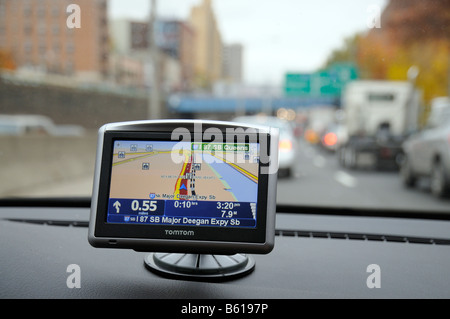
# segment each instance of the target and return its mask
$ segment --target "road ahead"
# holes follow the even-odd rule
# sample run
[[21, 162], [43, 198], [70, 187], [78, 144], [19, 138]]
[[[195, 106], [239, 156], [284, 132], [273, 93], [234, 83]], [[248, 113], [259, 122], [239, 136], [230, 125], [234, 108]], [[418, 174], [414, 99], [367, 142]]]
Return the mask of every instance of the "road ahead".
[[329, 152], [301, 141], [297, 167], [295, 169], [293, 177], [288, 179], [280, 179], [278, 183], [278, 203], [285, 204], [342, 207], [351, 207], [400, 209], [428, 211], [450, 211], [450, 200], [438, 200], [430, 195], [426, 181], [422, 182], [416, 189], [405, 189], [401, 183], [398, 172], [392, 171], [348, 170], [340, 167], [335, 154]]
[[[359, 208], [357, 207], [370, 208], [412, 210], [450, 212], [450, 200], [439, 200], [431, 196], [426, 182], [415, 189], [406, 189], [402, 186], [397, 172], [366, 171], [362, 170], [354, 171], [343, 169], [338, 165], [335, 154], [329, 153], [301, 141], [297, 164], [294, 172], [294, 176], [288, 179], [283, 178], [278, 181], [278, 203], [309, 206], [323, 206]], [[93, 177], [89, 176], [80, 176], [80, 178], [65, 182], [34, 186], [17, 193], [17, 196], [37, 196], [41, 197], [62, 196], [91, 196]]]

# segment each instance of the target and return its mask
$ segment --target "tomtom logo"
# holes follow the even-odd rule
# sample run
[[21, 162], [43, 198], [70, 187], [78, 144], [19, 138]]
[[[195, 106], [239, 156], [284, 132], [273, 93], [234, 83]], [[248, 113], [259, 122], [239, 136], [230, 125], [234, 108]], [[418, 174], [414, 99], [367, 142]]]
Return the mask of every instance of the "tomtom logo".
[[189, 236], [193, 236], [195, 235], [194, 231], [178, 230], [165, 230], [165, 234], [168, 235], [178, 235]]

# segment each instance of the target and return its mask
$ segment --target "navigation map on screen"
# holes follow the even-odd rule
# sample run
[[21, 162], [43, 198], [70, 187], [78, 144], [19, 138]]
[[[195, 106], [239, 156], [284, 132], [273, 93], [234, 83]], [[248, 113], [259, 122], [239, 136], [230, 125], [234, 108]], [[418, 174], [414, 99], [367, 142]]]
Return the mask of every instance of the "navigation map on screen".
[[116, 140], [114, 143], [107, 222], [114, 223], [223, 227], [256, 227], [259, 159], [259, 143], [201, 143], [193, 142]]

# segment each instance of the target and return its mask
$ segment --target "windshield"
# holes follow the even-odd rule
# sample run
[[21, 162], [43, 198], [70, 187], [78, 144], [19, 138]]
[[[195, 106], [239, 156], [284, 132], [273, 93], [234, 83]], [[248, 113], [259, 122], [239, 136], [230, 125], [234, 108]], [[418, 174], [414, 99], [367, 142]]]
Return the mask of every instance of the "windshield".
[[448, 121], [450, 84], [450, 5], [448, 1], [354, 0], [331, 1], [261, 0], [39, 0], [0, 0], [0, 198], [32, 198], [91, 197], [98, 129], [105, 123], [162, 118], [220, 120], [262, 124], [280, 128], [278, 196], [279, 205], [361, 208], [450, 213], [450, 130]]

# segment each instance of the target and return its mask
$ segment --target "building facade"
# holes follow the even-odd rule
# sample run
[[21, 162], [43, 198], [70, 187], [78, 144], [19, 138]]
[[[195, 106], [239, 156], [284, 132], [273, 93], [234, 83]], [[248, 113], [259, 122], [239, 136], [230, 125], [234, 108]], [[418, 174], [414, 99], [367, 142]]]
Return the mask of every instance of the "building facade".
[[[188, 23], [178, 20], [160, 18], [155, 23], [154, 31], [155, 43], [158, 48], [160, 61], [161, 77], [160, 81], [167, 90], [172, 91], [188, 91], [192, 89], [194, 85], [194, 43], [195, 33]], [[143, 65], [151, 63], [151, 58], [149, 46], [149, 33], [151, 29], [148, 22], [121, 19], [110, 22], [110, 32], [113, 54], [124, 55], [142, 61]]]
[[156, 22], [155, 32], [156, 44], [165, 54], [179, 61], [181, 74], [180, 90], [185, 91], [191, 90], [194, 86], [194, 70], [195, 66], [194, 62], [195, 42], [195, 33], [192, 27], [186, 22], [178, 20], [167, 20], [161, 19]]
[[223, 51], [223, 78], [227, 81], [233, 83], [243, 83], [243, 46], [240, 44], [231, 44], [229, 45], [225, 45]]
[[109, 50], [107, 6], [107, 0], [0, 0], [0, 51], [6, 52], [12, 57], [17, 68], [46, 73], [69, 75], [85, 81], [98, 81], [107, 78]]
[[195, 33], [195, 48], [194, 59], [195, 67], [194, 71], [198, 86], [209, 87], [216, 81], [220, 80], [222, 77], [222, 55], [223, 47], [221, 34], [219, 29], [213, 9], [211, 0], [204, 0], [201, 4], [192, 8], [190, 16], [190, 23]]

